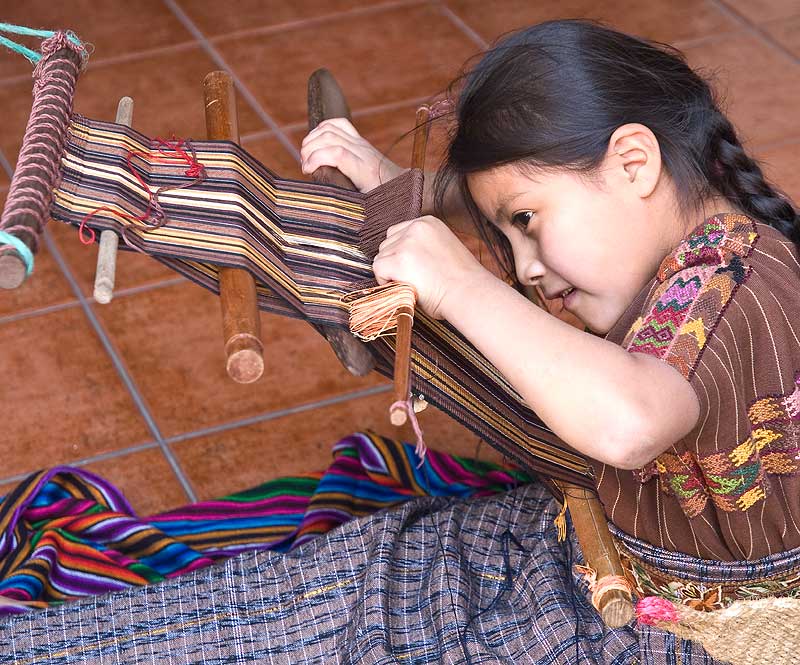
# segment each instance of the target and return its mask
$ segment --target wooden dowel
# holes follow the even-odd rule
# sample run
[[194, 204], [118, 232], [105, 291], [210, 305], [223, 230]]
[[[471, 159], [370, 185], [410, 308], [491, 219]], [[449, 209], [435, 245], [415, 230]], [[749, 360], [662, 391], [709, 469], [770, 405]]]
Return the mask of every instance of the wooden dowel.
[[[225, 344], [227, 374], [237, 383], [250, 383], [256, 381], [263, 373], [264, 365], [256, 287], [254, 277], [243, 268], [219, 268], [219, 286]], [[239, 143], [239, 134], [235, 92], [231, 76], [226, 71], [213, 71], [204, 78], [205, 113], [208, 140], [228, 140]]]
[[[308, 118], [309, 132], [324, 120], [339, 117], [351, 119], [350, 111], [340, 87], [328, 70], [320, 69], [311, 74], [308, 84]], [[342, 365], [352, 374], [358, 376], [365, 376], [374, 369], [375, 361], [367, 346], [346, 330], [328, 326], [323, 326], [322, 331]], [[328, 184], [351, 190], [357, 189], [350, 179], [337, 169], [329, 166], [321, 166], [311, 175], [314, 181], [321, 184]]]
[[[596, 572], [598, 581], [607, 576], [623, 576], [624, 572], [620, 559], [607, 525], [607, 518], [598, 497], [588, 489], [561, 481], [558, 484], [567, 499], [567, 504], [571, 519], [587, 565]], [[631, 596], [622, 590], [610, 589], [600, 599], [598, 610], [605, 624], [611, 628], [617, 628], [625, 625], [635, 616]]]
[[[107, 304], [112, 301], [115, 282], [115, 274], [119, 236], [113, 230], [103, 230], [100, 237], [93, 294], [94, 300], [101, 304]], [[126, 96], [119, 99], [115, 122], [131, 128], [133, 112], [133, 99]]]
[[[394, 371], [394, 402], [407, 401], [410, 395], [410, 370], [411, 342], [414, 313], [413, 309], [402, 308], [398, 313]], [[418, 109], [416, 116], [416, 126], [413, 137], [412, 158], [412, 168], [422, 170], [424, 166], [429, 126], [429, 109], [426, 105]], [[395, 406], [390, 413], [390, 421], [397, 426], [403, 426], [407, 420], [407, 410]]]

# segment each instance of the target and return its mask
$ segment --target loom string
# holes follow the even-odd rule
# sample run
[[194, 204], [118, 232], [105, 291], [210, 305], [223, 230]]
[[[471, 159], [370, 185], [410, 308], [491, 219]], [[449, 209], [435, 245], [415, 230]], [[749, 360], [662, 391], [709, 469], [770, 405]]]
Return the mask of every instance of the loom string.
[[[44, 39], [54, 36], [57, 33], [54, 31], [34, 29], [6, 23], [0, 23], [0, 32], [30, 36], [40, 37]], [[42, 57], [41, 53], [28, 48], [6, 37], [0, 36], [0, 43], [12, 51], [22, 55], [34, 65], [38, 63]], [[68, 39], [81, 50], [85, 50], [85, 46], [77, 37], [73, 32], [67, 30], [66, 34]]]
[[[126, 162], [129, 170], [138, 181], [144, 191], [148, 192], [148, 203], [145, 212], [138, 216], [106, 206], [97, 207], [82, 218], [78, 231], [79, 241], [85, 245], [91, 245], [97, 239], [94, 230], [86, 225], [89, 219], [101, 212], [107, 212], [129, 222], [131, 226], [139, 226], [145, 230], [153, 230], [161, 227], [168, 221], [158, 199], [162, 192], [190, 187], [203, 181], [206, 177], [205, 167], [199, 161], [191, 141], [187, 139], [178, 139], [173, 136], [172, 142], [157, 137], [153, 140], [158, 146], [157, 153], [141, 151], [128, 151]], [[187, 177], [191, 177], [194, 181], [179, 185], [158, 187], [153, 193], [131, 162], [133, 157], [139, 157], [155, 163], [170, 164], [186, 163], [189, 167], [183, 174]], [[134, 245], [128, 236], [129, 226], [123, 226], [122, 238], [129, 247], [137, 251], [143, 251]], [[175, 152], [178, 156], [170, 156], [164, 148]], [[89, 235], [84, 236], [84, 232], [88, 227]], [[189, 152], [183, 149], [185, 145]]]

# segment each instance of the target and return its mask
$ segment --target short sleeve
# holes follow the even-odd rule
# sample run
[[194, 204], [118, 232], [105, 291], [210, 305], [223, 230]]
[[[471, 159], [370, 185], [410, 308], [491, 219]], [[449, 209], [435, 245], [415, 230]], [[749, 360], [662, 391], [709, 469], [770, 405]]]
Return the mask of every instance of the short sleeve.
[[744, 216], [725, 215], [711, 218], [693, 232], [660, 266], [655, 290], [640, 316], [630, 328], [622, 344], [629, 352], [644, 353], [658, 358], [672, 365], [688, 380], [692, 378], [701, 357], [723, 314], [740, 285], [747, 280], [751, 267], [745, 263], [758, 236], [753, 222]]

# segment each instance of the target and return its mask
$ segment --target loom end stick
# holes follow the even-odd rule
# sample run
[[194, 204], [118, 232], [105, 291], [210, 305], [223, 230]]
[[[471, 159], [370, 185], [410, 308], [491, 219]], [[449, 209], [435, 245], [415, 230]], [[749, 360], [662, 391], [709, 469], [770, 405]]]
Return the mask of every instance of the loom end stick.
[[[332, 74], [327, 69], [321, 68], [312, 73], [308, 81], [308, 124], [310, 132], [324, 120], [339, 117], [350, 118], [350, 111], [342, 91]], [[375, 368], [375, 361], [368, 347], [346, 330], [325, 326], [322, 331], [342, 365], [354, 376], [366, 376]], [[311, 175], [314, 182], [331, 185], [354, 191], [357, 189], [350, 179], [337, 169], [329, 166], [322, 166]]]
[[27, 272], [25, 262], [15, 251], [0, 255], [0, 288], [7, 289], [14, 289], [18, 287], [25, 281]]
[[[595, 571], [598, 580], [611, 576], [624, 578], [624, 571], [614, 542], [608, 529], [606, 515], [598, 497], [588, 489], [564, 482], [558, 483], [568, 500], [569, 510], [575, 532], [584, 554], [584, 558], [588, 566]], [[596, 608], [605, 624], [611, 628], [619, 628], [631, 621], [635, 615], [631, 594], [620, 589], [610, 588], [602, 594], [597, 602]]]
[[[112, 301], [115, 282], [116, 261], [119, 237], [114, 231], [105, 230], [101, 232], [97, 262], [93, 296], [95, 301], [101, 304], [107, 304]], [[119, 99], [115, 122], [130, 127], [132, 123], [133, 109], [133, 99], [127, 96]]]

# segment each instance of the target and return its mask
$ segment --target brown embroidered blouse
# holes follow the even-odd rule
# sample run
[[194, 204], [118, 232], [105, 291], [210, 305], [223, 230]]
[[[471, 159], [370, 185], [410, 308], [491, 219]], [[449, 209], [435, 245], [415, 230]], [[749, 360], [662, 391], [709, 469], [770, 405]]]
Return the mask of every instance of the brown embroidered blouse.
[[673, 365], [692, 384], [702, 408], [697, 427], [687, 436], [637, 473], [593, 462], [600, 495], [610, 521], [629, 534], [664, 548], [708, 559], [751, 560], [800, 546], [800, 259], [793, 243], [773, 228], [734, 214], [719, 214], [700, 224], [664, 262], [653, 279], [606, 337], [631, 352], [651, 354]]

